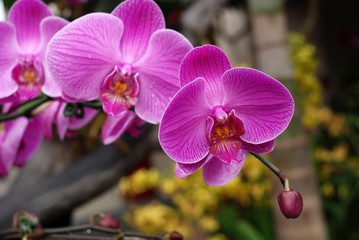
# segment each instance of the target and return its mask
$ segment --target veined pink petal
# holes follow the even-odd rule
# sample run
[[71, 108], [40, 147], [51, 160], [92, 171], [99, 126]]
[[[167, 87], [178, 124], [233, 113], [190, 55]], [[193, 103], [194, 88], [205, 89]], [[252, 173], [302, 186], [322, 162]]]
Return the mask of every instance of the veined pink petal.
[[209, 153], [209, 146], [207, 128], [207, 118], [211, 113], [212, 109], [207, 100], [204, 92], [205, 84], [205, 79], [199, 78], [185, 86], [176, 94], [167, 107], [162, 119], [159, 131], [159, 140], [164, 151], [174, 160], [181, 163], [194, 163], [203, 159]]
[[56, 122], [57, 131], [60, 139], [62, 140], [64, 139], [69, 125], [70, 119], [71, 118], [65, 117], [63, 113], [66, 106], [66, 102], [62, 102], [59, 106], [55, 120]]
[[84, 100], [93, 100], [98, 98], [102, 84], [106, 77], [113, 69], [115, 65], [120, 64], [120, 58], [119, 42], [121, 38], [123, 30], [123, 25], [120, 19], [110, 14], [100, 13], [93, 13], [84, 16], [67, 25], [54, 35], [48, 46], [47, 57], [49, 69], [52, 75], [64, 94], [72, 98]]
[[138, 102], [135, 108], [137, 114], [143, 119], [152, 123], [159, 123], [166, 107], [170, 100], [179, 89], [178, 73], [180, 64], [184, 56], [192, 47], [188, 40], [180, 34], [171, 30], [164, 29], [156, 31], [152, 36], [146, 53], [134, 66], [134, 72], [138, 72], [139, 74], [138, 78], [140, 87], [139, 91]]
[[260, 144], [254, 144], [246, 143], [245, 141], [241, 142], [243, 143], [243, 150], [247, 150], [246, 151], [255, 153], [259, 154], [263, 154], [271, 152], [274, 148], [275, 144], [275, 141], [273, 140]]
[[195, 48], [186, 55], [182, 62], [180, 69], [180, 82], [181, 86], [183, 86], [190, 82], [199, 77], [203, 77], [207, 82], [209, 87], [208, 96], [212, 103], [213, 100], [212, 105], [221, 105], [223, 98], [223, 91], [221, 81], [222, 76], [225, 71], [231, 68], [229, 60], [223, 51], [217, 47], [212, 45], [207, 45]]
[[53, 101], [50, 106], [49, 106], [41, 113], [42, 123], [41, 125], [43, 133], [46, 138], [50, 140], [52, 139], [52, 126], [55, 120], [55, 117], [57, 113], [58, 109], [60, 105], [60, 101]]
[[36, 117], [33, 119], [29, 120], [29, 123], [25, 131], [20, 144], [17, 155], [15, 162], [14, 160], [14, 165], [20, 167], [22, 167], [27, 161], [33, 155], [40, 145], [42, 141], [42, 137], [43, 137], [41, 130], [41, 117]]
[[55, 33], [61, 29], [66, 25], [67, 25], [68, 21], [62, 18], [53, 16], [49, 16], [51, 17], [46, 17], [41, 23], [40, 27], [41, 37], [41, 41], [40, 54], [43, 59], [42, 64], [43, 62], [43, 68], [45, 77], [45, 81], [42, 87], [42, 92], [49, 96], [54, 97], [60, 97], [61, 95], [61, 90], [57, 84], [55, 82], [50, 73], [48, 68], [47, 61], [45, 61], [45, 52], [47, 48], [48, 43]]
[[248, 152], [242, 151], [242, 155], [241, 153], [240, 156], [241, 158], [239, 162], [230, 164], [230, 165], [226, 164], [218, 158], [214, 157], [206, 163], [203, 167], [203, 177], [206, 184], [213, 186], [222, 186], [228, 183], [236, 177], [241, 169], [242, 169], [244, 163]]
[[139, 86], [138, 101], [135, 107], [135, 111], [138, 116], [142, 119], [150, 123], [156, 124], [159, 123], [162, 117], [164, 110], [171, 99], [175, 94], [178, 90], [178, 86], [169, 83], [165, 81], [161, 78], [155, 75], [151, 75], [144, 73], [138, 76]]
[[26, 117], [20, 117], [14, 120], [4, 122], [4, 129], [0, 136], [0, 149], [1, 147], [0, 156], [0, 175], [6, 175], [16, 159], [16, 157], [21, 141], [21, 140], [28, 125], [29, 121]]
[[124, 25], [124, 32], [121, 40], [120, 47], [124, 62], [130, 64], [134, 63], [144, 55], [148, 45], [150, 37], [156, 30], [165, 28], [165, 24], [164, 17], [161, 10], [155, 2], [151, 0], [127, 0], [120, 4], [118, 7], [113, 10], [112, 14], [122, 20]]
[[67, 20], [56, 16], [51, 16], [44, 18], [41, 22], [40, 26], [41, 42], [40, 49], [42, 50], [42, 54], [40, 55], [44, 56], [46, 51], [47, 46], [52, 37], [60, 30], [69, 23]]
[[235, 109], [236, 116], [242, 120], [246, 128], [245, 134], [240, 138], [249, 143], [258, 144], [272, 140], [285, 130], [289, 123], [294, 113], [294, 102], [289, 92], [281, 83], [269, 76], [255, 69], [243, 68], [235, 68], [227, 71], [223, 76], [223, 83], [226, 94], [224, 108], [227, 110]]
[[44, 61], [43, 63], [44, 75], [45, 81], [41, 89], [44, 94], [48, 96], [56, 98], [56, 97], [60, 97], [62, 96], [62, 92], [60, 88], [55, 81], [52, 76], [49, 70], [47, 63], [47, 61]]
[[46, 17], [52, 15], [47, 6], [43, 2], [36, 0], [21, 0], [14, 3], [9, 12], [8, 17], [8, 21], [14, 24], [16, 29], [17, 39], [19, 44], [23, 50], [27, 53], [33, 53], [37, 51], [39, 47], [39, 43], [41, 42], [40, 25], [41, 21]]
[[105, 145], [110, 144], [117, 140], [120, 136], [122, 136], [125, 132], [134, 122], [136, 118], [136, 114], [132, 111], [128, 110], [121, 113], [119, 117], [116, 117], [108, 116], [102, 128], [102, 141]]
[[180, 163], [176, 163], [175, 172], [176, 177], [182, 179], [192, 174], [202, 167], [205, 163], [213, 157], [212, 155], [208, 155], [208, 156], [198, 162], [194, 163], [186, 164]]
[[[68, 129], [71, 130], [77, 130], [85, 126], [86, 125], [97, 115], [98, 111], [94, 109], [86, 107], [84, 109], [84, 114], [83, 118], [71, 117], [69, 122]], [[62, 114], [64, 113], [60, 113], [58, 114]]]
[[17, 59], [21, 52], [21, 51], [17, 43], [15, 29], [13, 25], [7, 22], [0, 22], [0, 50], [1, 54], [0, 55], [0, 99], [8, 97], [17, 91], [18, 87], [16, 83], [12, 78], [12, 72], [13, 68], [17, 65]]

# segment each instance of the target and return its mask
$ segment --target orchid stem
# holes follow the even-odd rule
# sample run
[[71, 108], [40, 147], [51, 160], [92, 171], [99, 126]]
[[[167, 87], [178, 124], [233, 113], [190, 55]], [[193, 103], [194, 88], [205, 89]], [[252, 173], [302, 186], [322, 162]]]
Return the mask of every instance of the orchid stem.
[[290, 190], [289, 184], [289, 181], [285, 174], [278, 168], [272, 163], [261, 155], [255, 153], [249, 152], [258, 159], [272, 171], [279, 179], [287, 192], [288, 191]]
[[90, 101], [86, 102], [79, 102], [78, 104], [82, 105], [82, 106], [91, 108], [96, 109], [102, 109], [102, 102], [98, 101]]
[[19, 105], [14, 109], [11, 109], [10, 112], [17, 110], [16, 113], [10, 114], [0, 115], [0, 122], [1, 122], [14, 119], [21, 116], [26, 116], [34, 109], [44, 103], [48, 101], [53, 100], [49, 97], [44, 95], [39, 97], [38, 97]]
[[[136, 237], [141, 239], [164, 240], [168, 240], [161, 234], [146, 234], [134, 232], [122, 231], [119, 229], [114, 229], [102, 227], [96, 225], [88, 224], [90, 225], [85, 225], [68, 227], [47, 229], [43, 229], [23, 236], [23, 239], [34, 239], [36, 238], [49, 240], [52, 239], [83, 239], [90, 240], [88, 239], [96, 240], [121, 239], [124, 237]], [[9, 229], [4, 231], [0, 231], [0, 239], [17, 239], [21, 238], [20, 233], [18, 229]], [[109, 236], [99, 236], [84, 233], [90, 230], [90, 232], [95, 231], [109, 234]], [[81, 235], [75, 233], [77, 232], [82, 233]], [[110, 236], [111, 235], [116, 235], [115, 236]]]

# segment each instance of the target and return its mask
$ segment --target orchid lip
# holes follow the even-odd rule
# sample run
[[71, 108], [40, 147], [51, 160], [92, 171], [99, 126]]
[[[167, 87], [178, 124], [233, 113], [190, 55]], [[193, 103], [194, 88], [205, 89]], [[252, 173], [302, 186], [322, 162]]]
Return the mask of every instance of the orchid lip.
[[44, 83], [44, 76], [41, 62], [35, 57], [30, 55], [27, 55], [20, 59], [17, 65], [13, 68], [12, 73], [12, 77], [15, 82], [19, 85], [18, 94], [22, 100], [27, 100], [31, 99], [37, 95], [41, 92], [41, 88]]
[[132, 66], [128, 64], [123, 64], [121, 67], [115, 66], [114, 69], [106, 78], [101, 89], [100, 99], [103, 103], [103, 107], [105, 112], [110, 115], [115, 116], [119, 116], [121, 113], [137, 103], [137, 96], [139, 89], [138, 80], [137, 82], [138, 73], [132, 73]]
[[239, 138], [245, 133], [245, 129], [243, 123], [235, 116], [233, 111], [227, 115], [224, 111], [222, 107], [215, 107], [213, 112], [215, 116], [214, 123], [210, 132], [210, 140], [209, 138], [210, 147], [209, 152], [227, 164], [231, 164], [238, 161], [237, 157], [239, 152], [243, 145], [242, 140]]

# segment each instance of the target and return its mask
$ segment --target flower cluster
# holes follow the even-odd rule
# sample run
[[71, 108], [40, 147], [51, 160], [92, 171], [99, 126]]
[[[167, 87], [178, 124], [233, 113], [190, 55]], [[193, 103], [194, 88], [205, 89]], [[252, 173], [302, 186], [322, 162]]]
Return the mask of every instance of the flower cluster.
[[[233, 68], [224, 52], [215, 46], [208, 45], [194, 49], [188, 40], [178, 32], [165, 28], [164, 16], [154, 0], [127, 0], [118, 5], [111, 13], [92, 13], [81, 17], [70, 23], [60, 18], [52, 16], [45, 4], [38, 0], [19, 0], [11, 8], [7, 22], [1, 22], [0, 50], [0, 100], [3, 105], [2, 114], [9, 115], [17, 112], [25, 101], [33, 101], [45, 95], [50, 102], [30, 114], [30, 120], [24, 117], [4, 122], [1, 131], [1, 174], [6, 174], [12, 165], [21, 165], [29, 158], [41, 141], [42, 136], [52, 139], [52, 128], [55, 124], [60, 139], [73, 136], [75, 131], [88, 123], [97, 113], [90, 103], [99, 103], [107, 117], [102, 129], [102, 142], [110, 145], [126, 131], [137, 137], [142, 131], [141, 126], [146, 122], [154, 124], [161, 123], [159, 137], [161, 145], [166, 153], [177, 162], [176, 176], [184, 178], [202, 167], [205, 183], [215, 186], [224, 185], [234, 178], [242, 168], [248, 152], [268, 153], [274, 148], [274, 139], [285, 130], [291, 119], [294, 109], [293, 99], [288, 91], [281, 83], [259, 71], [247, 68]], [[74, 107], [73, 114], [68, 114], [70, 107]], [[10, 145], [19, 147], [10, 149]]]

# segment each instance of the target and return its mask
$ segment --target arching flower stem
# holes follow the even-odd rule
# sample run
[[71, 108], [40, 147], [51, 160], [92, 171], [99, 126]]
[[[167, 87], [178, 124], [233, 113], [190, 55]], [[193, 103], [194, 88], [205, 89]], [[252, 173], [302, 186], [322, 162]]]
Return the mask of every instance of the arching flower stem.
[[281, 170], [268, 160], [262, 156], [262, 155], [250, 152], [250, 153], [258, 159], [265, 165], [278, 177], [287, 192], [290, 189], [289, 184], [289, 180], [286, 176]]
[[[1, 122], [14, 119], [21, 116], [28, 116], [31, 112], [32, 110], [46, 102], [52, 100], [52, 98], [44, 95], [41, 96], [36, 98], [35, 98], [29, 101], [27, 101], [21, 104], [10, 110], [10, 113], [11, 114], [0, 114], [0, 122]], [[16, 112], [12, 114], [11, 113], [12, 111], [13, 113], [16, 109]]]

